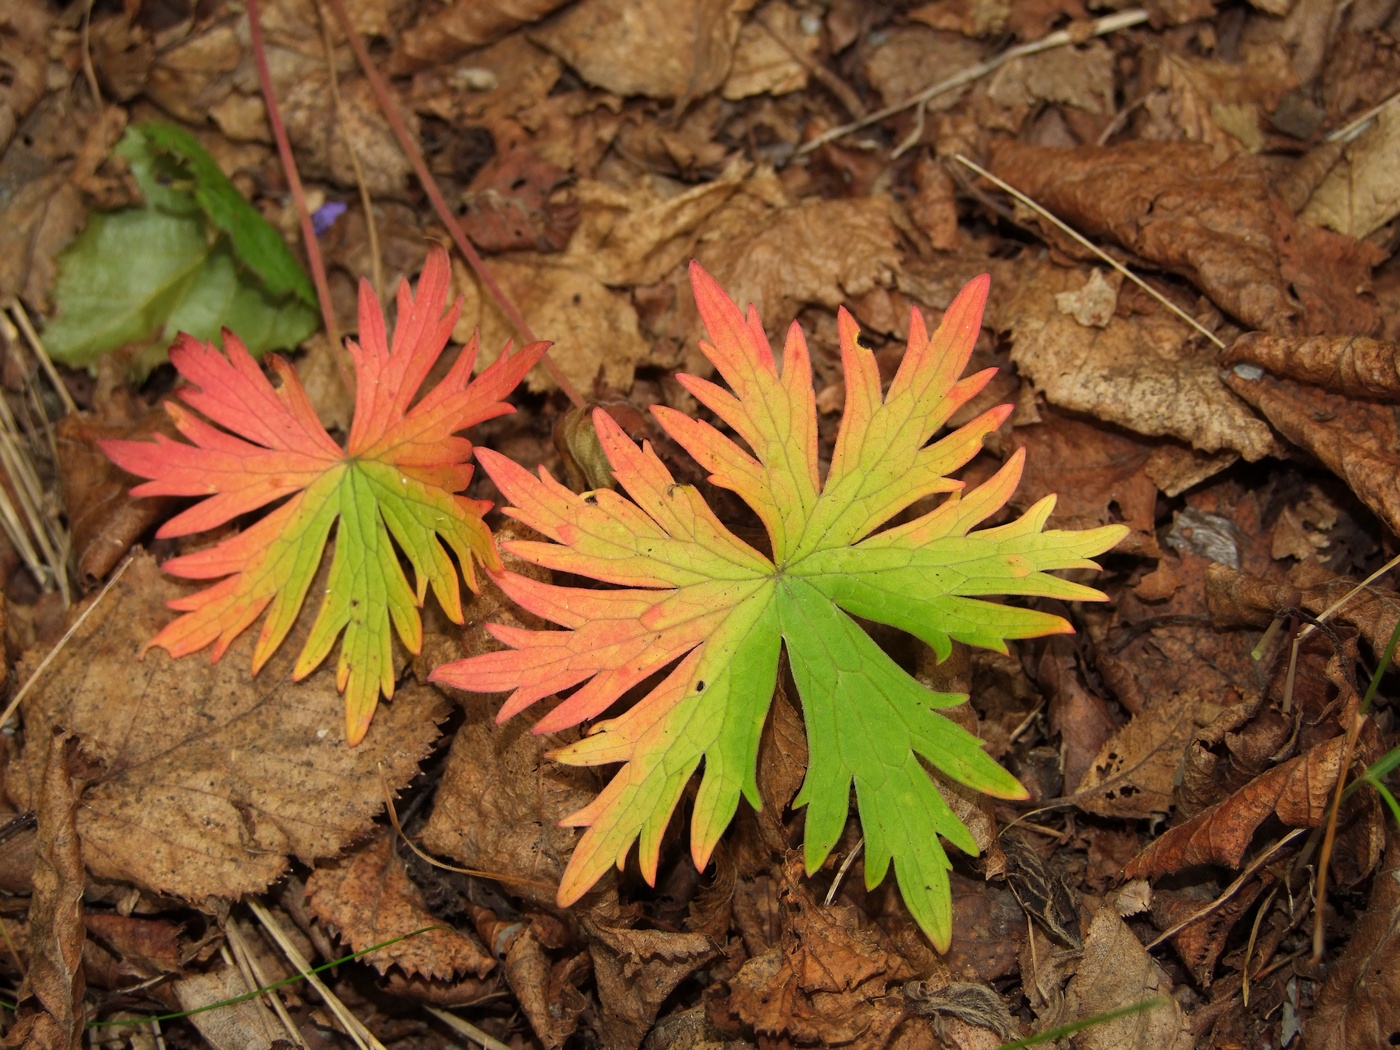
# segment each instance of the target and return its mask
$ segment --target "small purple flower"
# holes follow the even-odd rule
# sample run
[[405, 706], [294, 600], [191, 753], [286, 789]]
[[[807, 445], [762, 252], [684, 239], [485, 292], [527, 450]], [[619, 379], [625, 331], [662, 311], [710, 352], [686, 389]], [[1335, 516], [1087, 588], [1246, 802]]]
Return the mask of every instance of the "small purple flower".
[[329, 201], [312, 214], [311, 219], [315, 233], [318, 237], [323, 236], [334, 224], [339, 217], [347, 211], [347, 204], [339, 201]]

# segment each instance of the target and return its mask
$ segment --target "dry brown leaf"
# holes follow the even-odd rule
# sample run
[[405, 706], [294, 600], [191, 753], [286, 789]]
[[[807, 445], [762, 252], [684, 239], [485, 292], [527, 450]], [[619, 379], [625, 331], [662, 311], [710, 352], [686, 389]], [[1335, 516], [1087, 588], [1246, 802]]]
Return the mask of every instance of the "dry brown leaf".
[[[637, 315], [628, 295], [612, 291], [590, 273], [557, 256], [515, 253], [491, 260], [491, 272], [503, 290], [529, 322], [538, 338], [553, 341], [549, 355], [579, 390], [592, 391], [599, 377], [608, 388], [624, 393], [631, 388], [636, 365], [648, 361], [650, 347], [640, 333]], [[463, 309], [452, 338], [464, 341], [478, 328], [482, 337], [478, 368], [493, 361], [508, 340], [520, 341], [520, 336], [502, 314], [495, 300], [484, 294], [475, 275], [459, 263], [454, 264], [456, 290], [464, 296]], [[537, 368], [528, 375], [526, 385], [532, 392], [552, 389], [554, 385], [543, 369]]]
[[1129, 878], [1158, 876], [1198, 864], [1220, 864], [1238, 870], [1257, 829], [1271, 814], [1290, 827], [1317, 827], [1323, 821], [1342, 760], [1344, 737], [1336, 737], [1260, 775], [1221, 802], [1159, 836], [1126, 867], [1125, 874]]
[[1072, 796], [1075, 806], [1097, 815], [1124, 818], [1146, 818], [1169, 812], [1173, 801], [1173, 791], [1184, 750], [1199, 729], [1212, 715], [1212, 706], [1196, 692], [1159, 696], [1151, 705], [1138, 714], [1103, 745]]
[[1011, 505], [1021, 511], [1048, 493], [1059, 494], [1052, 518], [1057, 528], [1084, 529], [1115, 522], [1125, 523], [1131, 531], [1118, 549], [1153, 558], [1160, 553], [1155, 537], [1156, 486], [1143, 470], [1155, 447], [1130, 435], [1047, 410], [1038, 425], [1014, 428], [1010, 436], [1011, 449], [1027, 448], [1026, 470]]
[[347, 749], [337, 728], [343, 720], [343, 700], [334, 686], [334, 670], [322, 669], [294, 686], [289, 676], [299, 645], [293, 636], [254, 678], [249, 675], [251, 636], [238, 640], [217, 665], [198, 658], [174, 661], [161, 649], [139, 658], [143, 646], [171, 616], [164, 604], [189, 590], [161, 573], [152, 557], [141, 553], [45, 672], [23, 705], [26, 749], [6, 772], [6, 789], [29, 807], [40, 798], [44, 735], [57, 724], [72, 730], [103, 768], [90, 782], [77, 818], [88, 870], [97, 877], [130, 881], [148, 890], [197, 900], [259, 892], [283, 873], [291, 854], [306, 862], [336, 854], [366, 831], [383, 805], [382, 775], [395, 790], [408, 782], [435, 739], [446, 707], [436, 691], [411, 685], [397, 692], [382, 729], [372, 729], [363, 745]]
[[248, 998], [218, 1009], [208, 1009], [213, 1005], [242, 997], [252, 990], [237, 966], [226, 964], [210, 972], [192, 975], [172, 983], [171, 988], [182, 1009], [191, 1012], [191, 1021], [210, 1046], [223, 1050], [266, 1050], [286, 1035], [286, 1031], [261, 997]]
[[1214, 349], [1194, 338], [1189, 327], [1163, 310], [1127, 318], [1115, 317], [1103, 329], [1087, 328], [1057, 309], [1056, 295], [1083, 288], [1090, 275], [1086, 269], [1066, 269], [1044, 263], [1025, 267], [1015, 282], [992, 287], [997, 325], [1012, 332], [1012, 356], [1019, 369], [1051, 403], [1151, 436], [1172, 435], [1207, 453], [1230, 449], [1253, 461], [1277, 451], [1270, 430], [1222, 385]]
[[1064, 1006], [1054, 1023], [1077, 1020], [1161, 996], [1165, 1002], [1152, 1009], [1088, 1027], [1075, 1036], [1077, 1050], [1190, 1050], [1194, 1043], [1181, 1007], [1171, 996], [1172, 984], [1165, 971], [1149, 956], [1137, 938], [1112, 907], [1105, 905], [1095, 914], [1084, 937], [1084, 952], [1065, 990]]
[[1400, 214], [1400, 191], [1393, 176], [1400, 159], [1400, 116], [1388, 107], [1380, 112], [1374, 125], [1348, 147], [1345, 153], [1314, 192], [1300, 215], [1303, 220], [1357, 238], [1367, 237]]
[[1300, 338], [1253, 332], [1239, 336], [1223, 355], [1222, 362], [1228, 365], [1243, 362], [1259, 366], [1279, 375], [1353, 397], [1400, 401], [1400, 348], [1396, 344], [1358, 335], [1321, 336]]
[[533, 736], [526, 717], [515, 718], [505, 725], [497, 725], [483, 701], [470, 700], [468, 721], [457, 731], [421, 840], [423, 847], [470, 868], [494, 872], [515, 893], [535, 902], [553, 904], [556, 888], [578, 834], [573, 828], [560, 827], [558, 822], [591, 801], [598, 785], [590, 770], [565, 766], [544, 759], [545, 752], [562, 744], [558, 736]]
[[28, 967], [19, 991], [16, 1022], [3, 1040], [3, 1046], [48, 1050], [81, 1050], [85, 1025], [83, 947], [86, 936], [81, 907], [85, 878], [75, 815], [77, 807], [72, 768], [76, 747], [68, 732], [38, 732], [32, 746], [44, 750], [39, 794], [36, 800], [38, 836], [32, 894], [28, 919]]
[[625, 188], [609, 183], [586, 179], [578, 182], [576, 191], [581, 221], [569, 244], [566, 259], [608, 286], [647, 285], [659, 282], [689, 259], [708, 219], [736, 193], [753, 170], [753, 165], [737, 157], [716, 178], [678, 192], [662, 193], [655, 180], [642, 180]]
[[1111, 147], [1045, 148], [1000, 139], [992, 149], [991, 170], [1089, 237], [1110, 237], [1126, 249], [1193, 282], [1222, 308], [1254, 328], [1282, 334], [1341, 332], [1372, 333], [1379, 325], [1379, 310], [1370, 290], [1370, 268], [1383, 257], [1374, 246], [1298, 222], [1277, 193], [1278, 174], [1248, 156], [1213, 167], [1209, 147], [1198, 144], [1133, 142]]
[[569, 0], [477, 0], [479, 2], [424, 6], [417, 21], [404, 32], [386, 70], [390, 75], [397, 76], [412, 73], [425, 68], [451, 62], [471, 49], [490, 43], [520, 27], [541, 20]]
[[1400, 447], [1400, 421], [1391, 407], [1373, 402], [1347, 398], [1317, 388], [1261, 373], [1244, 371], [1250, 366], [1237, 366], [1225, 378], [1230, 389], [1254, 406], [1283, 437], [1311, 453], [1341, 479], [1395, 533], [1400, 533], [1400, 467], [1395, 450]]
[[1375, 875], [1370, 903], [1358, 921], [1347, 947], [1330, 967], [1327, 978], [1317, 996], [1314, 1012], [1305, 1030], [1304, 1050], [1371, 1050], [1376, 1047], [1400, 1045], [1400, 837], [1392, 827], [1386, 853], [1386, 865]]
[[532, 38], [574, 67], [585, 81], [619, 95], [640, 95], [662, 99], [694, 99], [720, 87], [730, 71], [734, 49], [746, 14], [756, 0], [582, 0], [532, 34]]
[[[363, 957], [383, 973], [396, 964], [407, 974], [447, 981], [465, 972], [483, 978], [496, 964], [470, 939], [454, 929], [448, 928], [428, 910], [421, 890], [410, 879], [394, 849], [395, 835], [385, 828], [339, 860], [320, 864], [307, 880], [306, 893], [311, 912], [323, 923], [330, 925], [356, 952], [398, 937], [406, 938]], [[427, 927], [440, 927], [412, 936], [407, 936]]]

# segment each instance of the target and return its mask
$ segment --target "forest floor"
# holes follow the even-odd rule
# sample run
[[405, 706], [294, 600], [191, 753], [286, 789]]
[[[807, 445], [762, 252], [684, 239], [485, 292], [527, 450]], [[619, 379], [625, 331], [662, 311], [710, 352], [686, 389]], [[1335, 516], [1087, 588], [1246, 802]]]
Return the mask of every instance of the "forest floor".
[[[1046, 1043], [1105, 1050], [1348, 1048], [1400, 1045], [1400, 814], [1374, 767], [1400, 744], [1393, 677], [1368, 690], [1400, 616], [1394, 576], [1400, 497], [1400, 5], [1393, 0], [1154, 0], [1142, 11], [1076, 0], [480, 0], [264, 0], [257, 49], [244, 0], [0, 0], [0, 350], [5, 688], [19, 707], [0, 738], [0, 981], [9, 983], [6, 1045], [171, 1047], [870, 1048], [985, 1050], [1137, 1003], [1144, 1007]], [[688, 849], [692, 783], [663, 836], [654, 887], [629, 862], [568, 908], [554, 901], [580, 832], [559, 822], [592, 801], [613, 771], [562, 766], [546, 755], [580, 731], [531, 735], [538, 708], [496, 725], [500, 700], [429, 684], [434, 666], [497, 647], [485, 624], [528, 620], [487, 580], [457, 627], [429, 596], [420, 654], [395, 649], [397, 689], [354, 749], [332, 669], [290, 679], [312, 612], [254, 678], [250, 630], [218, 662], [141, 647], [173, 617], [165, 603], [191, 591], [159, 565], [208, 541], [155, 535], [181, 501], [139, 498], [96, 442], [172, 432], [161, 406], [179, 380], [163, 356], [178, 327], [215, 339], [221, 325], [294, 361], [317, 416], [342, 441], [352, 413], [338, 337], [356, 334], [361, 278], [387, 302], [448, 236], [336, 12], [346, 9], [448, 208], [581, 402], [602, 407], [743, 534], [757, 520], [660, 431], [650, 405], [714, 421], [676, 375], [711, 376], [686, 267], [696, 259], [740, 305], [754, 304], [776, 346], [796, 318], [811, 349], [821, 469], [828, 467], [845, 397], [836, 310], [851, 310], [887, 381], [900, 363], [915, 308], [934, 324], [966, 282], [989, 272], [992, 286], [970, 366], [999, 371], [952, 425], [1004, 403], [1015, 408], [959, 477], [976, 485], [1022, 448], [1027, 471], [1001, 522], [1055, 492], [1054, 528], [1126, 525], [1127, 538], [1078, 579], [1106, 591], [1107, 603], [1038, 601], [1077, 631], [1013, 643], [1009, 655], [960, 647], [940, 666], [912, 638], [876, 635], [925, 684], [972, 697], [964, 721], [1031, 794], [1026, 804], [959, 795], [981, 856], [952, 853], [952, 945], [941, 954], [909, 916], [892, 877], [867, 889], [856, 810], [820, 871], [802, 864], [805, 733], [786, 670], [759, 751], [761, 814], [745, 802], [703, 873]], [[327, 274], [326, 301], [273, 284], [182, 176], [150, 175], [147, 122], [183, 127], [307, 266], [301, 222], [259, 85], [258, 50], [266, 57]], [[581, 490], [598, 484], [593, 426], [543, 367], [470, 439]], [[478, 329], [487, 360], [520, 331], [465, 257], [453, 250], [452, 293], [464, 298], [453, 347]], [[236, 1004], [184, 1015], [378, 945], [370, 954]], [[506, 502], [480, 470], [470, 495]]]

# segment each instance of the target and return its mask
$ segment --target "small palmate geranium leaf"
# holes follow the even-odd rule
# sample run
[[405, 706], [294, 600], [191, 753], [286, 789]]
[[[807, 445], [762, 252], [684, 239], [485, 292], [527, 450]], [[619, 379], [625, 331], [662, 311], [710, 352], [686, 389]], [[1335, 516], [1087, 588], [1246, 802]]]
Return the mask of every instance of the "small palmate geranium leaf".
[[[916, 311], [899, 373], [884, 393], [873, 353], [859, 345], [854, 320], [842, 310], [838, 323], [846, 389], [845, 413], [826, 477], [820, 477], [812, 374], [804, 337], [794, 323], [778, 366], [755, 311], [746, 317], [703, 270], [692, 265], [694, 292], [711, 341], [700, 346], [731, 389], [691, 376], [679, 377], [687, 390], [731, 428], [747, 449], [709, 424], [666, 408], [652, 409], [664, 430], [758, 514], [771, 540], [771, 557], [752, 548], [723, 526], [693, 487], [677, 484], [649, 446], [638, 447], [600, 410], [593, 420], [623, 495], [606, 489], [580, 495], [487, 451], [479, 459], [511, 504], [508, 513], [554, 542], [513, 542], [507, 548], [534, 563], [617, 586], [585, 591], [503, 573], [500, 584], [521, 606], [566, 628], [558, 632], [494, 626], [491, 633], [511, 648], [442, 666], [437, 681], [482, 692], [511, 691], [502, 719], [558, 691], [580, 687], [540, 720], [536, 732], [557, 730], [596, 717], [634, 685], [675, 664], [649, 695], [554, 756], [571, 765], [624, 764], [598, 798], [568, 821], [587, 828], [561, 881], [560, 904], [576, 900], [639, 839], [642, 873], [654, 880], [662, 833], [691, 775], [704, 766], [692, 820], [692, 858], [703, 868], [743, 795], [757, 808], [756, 754], [785, 645], [803, 709], [811, 759], [796, 805], [806, 806], [805, 861], [809, 872], [823, 864], [846, 824], [852, 783], [866, 843], [865, 876], [873, 888], [894, 864], [902, 895], [916, 920], [940, 949], [950, 942], [949, 862], [938, 836], [975, 854], [972, 836], [944, 801], [924, 764], [963, 784], [1002, 798], [1024, 797], [1024, 788], [984, 752], [977, 738], [937, 712], [967, 697], [933, 692], [912, 678], [873, 641], [854, 616], [892, 625], [925, 641], [943, 659], [956, 641], [1005, 652], [1005, 641], [1071, 630], [1060, 616], [983, 600], [995, 594], [1098, 601], [1101, 592], [1047, 574], [1047, 570], [1096, 567], [1089, 558], [1112, 547], [1127, 531], [1117, 524], [1082, 532], [1043, 530], [1055, 499], [1042, 499], [1017, 521], [971, 532], [1006, 503], [1020, 478], [1022, 452], [970, 493], [947, 475], [971, 459], [1011, 410], [995, 407], [931, 444], [934, 433], [988, 383], [992, 370], [961, 378], [979, 329], [989, 279], [980, 276], [960, 293], [931, 339]], [[879, 530], [918, 500], [947, 492], [939, 506], [906, 522]]]
[[[420, 610], [429, 585], [453, 621], [462, 622], [458, 574], [444, 546], [454, 553], [469, 586], [475, 589], [473, 559], [494, 570], [500, 563], [482, 516], [491, 504], [460, 496], [470, 479], [472, 446], [458, 431], [513, 410], [503, 400], [548, 346], [540, 342], [503, 355], [473, 381], [476, 340], [467, 343], [442, 381], [414, 404], [419, 389], [447, 344], [461, 305], [445, 310], [451, 270], [444, 251], [432, 250], [415, 295], [401, 282], [392, 348], [388, 341], [381, 306], [366, 281], [360, 287], [359, 344], [347, 342], [355, 370], [357, 404], [346, 449], [340, 448], [319, 422], [293, 367], [273, 355], [271, 365], [281, 384], [274, 387], [234, 334], [225, 332], [228, 355], [183, 334], [170, 351], [171, 362], [188, 383], [177, 396], [200, 416], [170, 400], [166, 407], [188, 444], [157, 435], [154, 441], [106, 441], [101, 448], [121, 468], [150, 480], [132, 489], [132, 494], [205, 497], [164, 524], [156, 535], [170, 538], [205, 531], [279, 500], [286, 500], [262, 519], [210, 548], [171, 559], [163, 567], [175, 576], [221, 581], [171, 605], [184, 613], [149, 642], [179, 657], [213, 644], [215, 659], [267, 609], [252, 661], [255, 673], [285, 639], [303, 604], [334, 526], [335, 548], [320, 609], [293, 673], [298, 680], [321, 664], [343, 632], [337, 676], [347, 704], [347, 741], [361, 741], [380, 697], [394, 695], [391, 625], [410, 651], [421, 648]], [[415, 569], [415, 587], [400, 568], [400, 550]]]

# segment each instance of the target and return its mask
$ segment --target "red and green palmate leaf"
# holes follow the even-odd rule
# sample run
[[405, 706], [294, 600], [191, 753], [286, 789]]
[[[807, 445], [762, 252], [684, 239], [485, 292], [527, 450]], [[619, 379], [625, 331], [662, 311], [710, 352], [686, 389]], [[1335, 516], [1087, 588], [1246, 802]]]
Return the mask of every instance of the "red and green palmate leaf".
[[[214, 660], [265, 611], [252, 662], [255, 673], [287, 637], [308, 594], [334, 527], [335, 549], [321, 606], [293, 673], [298, 680], [321, 664], [342, 635], [336, 683], [346, 693], [348, 742], [362, 740], [381, 695], [394, 695], [391, 627], [411, 651], [421, 648], [420, 610], [429, 585], [451, 619], [462, 622], [458, 574], [447, 551], [454, 553], [469, 586], [476, 588], [473, 559], [494, 570], [501, 564], [482, 516], [491, 504], [459, 496], [472, 475], [472, 444], [458, 432], [478, 422], [512, 411], [503, 400], [548, 346], [540, 342], [502, 355], [473, 381], [476, 339], [470, 341], [441, 382], [414, 403], [417, 392], [445, 348], [461, 305], [445, 310], [451, 269], [444, 251], [432, 250], [414, 295], [402, 281], [392, 347], [379, 302], [367, 282], [360, 284], [359, 343], [347, 342], [356, 377], [355, 412], [346, 448], [342, 449], [319, 422], [293, 367], [275, 356], [268, 359], [280, 383], [274, 387], [235, 335], [225, 332], [227, 355], [182, 333], [170, 351], [170, 360], [188, 384], [165, 407], [188, 444], [159, 435], [152, 441], [106, 441], [101, 448], [121, 468], [149, 480], [131, 490], [135, 496], [170, 495], [204, 497], [165, 523], [156, 535], [170, 538], [206, 531], [280, 500], [280, 506], [240, 532], [204, 550], [170, 559], [163, 567], [175, 576], [220, 582], [171, 604], [182, 613], [150, 641], [178, 657], [212, 645]], [[400, 551], [416, 572], [411, 586], [400, 564]]]
[[[602, 591], [555, 586], [505, 572], [499, 581], [515, 602], [565, 629], [543, 632], [496, 625], [491, 632], [509, 648], [439, 667], [435, 680], [479, 692], [511, 691], [502, 719], [557, 691], [579, 687], [537, 723], [539, 733], [597, 718], [627, 690], [672, 665], [646, 697], [554, 756], [565, 764], [623, 764], [605, 790], [568, 822], [587, 828], [562, 879], [560, 904], [575, 900], [638, 841], [642, 874], [654, 880], [661, 836], [689, 779], [704, 764], [692, 820], [691, 855], [702, 868], [744, 796], [757, 808], [756, 757], [784, 646], [801, 700], [809, 746], [809, 769], [795, 805], [806, 807], [805, 859], [809, 872], [823, 864], [845, 826], [853, 783], [866, 846], [866, 882], [881, 883], [892, 863], [910, 912], [940, 949], [950, 940], [949, 862], [938, 836], [974, 854], [972, 836], [947, 805], [926, 768], [1003, 799], [1025, 797], [1024, 788], [983, 751], [977, 738], [937, 712], [967, 697], [933, 692], [906, 673], [861, 629], [856, 616], [913, 633], [946, 658], [954, 641], [1005, 652], [1007, 640], [1070, 631], [1068, 622], [1049, 613], [987, 601], [991, 594], [1099, 601], [1101, 592], [1047, 574], [1049, 570], [1085, 568], [1126, 534], [1120, 525], [1076, 532], [1044, 529], [1055, 499], [1048, 497], [1009, 524], [971, 531], [1008, 502], [1022, 471], [1019, 451], [987, 482], [968, 492], [948, 475], [971, 459], [1011, 410], [994, 408], [935, 441], [932, 436], [989, 381], [991, 370], [960, 379], [973, 347], [990, 281], [983, 275], [964, 288], [931, 338], [916, 311], [902, 363], [887, 392], [849, 314], [838, 316], [847, 401], [829, 469], [820, 477], [811, 365], [802, 332], [793, 324], [779, 366], [754, 310], [746, 317], [702, 268], [692, 264], [693, 289], [710, 339], [700, 345], [729, 389], [690, 375], [680, 380], [739, 440], [705, 422], [666, 408], [653, 409], [660, 426], [710, 472], [711, 482], [738, 493], [759, 516], [771, 540], [771, 556], [750, 547], [722, 524], [693, 487], [677, 484], [650, 446], [638, 447], [600, 410], [593, 419], [620, 488], [575, 495], [542, 470], [538, 477], [486, 450], [478, 458], [512, 505], [506, 511], [553, 542], [510, 542], [509, 550], [536, 564], [616, 586]], [[924, 496], [948, 494], [934, 509], [893, 527], [881, 528]]]

